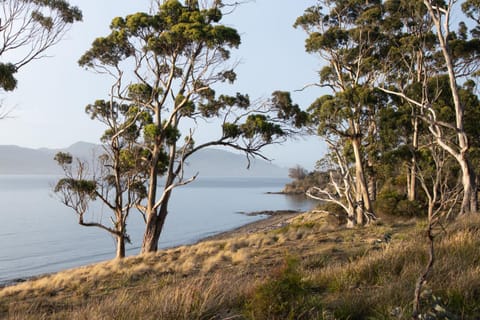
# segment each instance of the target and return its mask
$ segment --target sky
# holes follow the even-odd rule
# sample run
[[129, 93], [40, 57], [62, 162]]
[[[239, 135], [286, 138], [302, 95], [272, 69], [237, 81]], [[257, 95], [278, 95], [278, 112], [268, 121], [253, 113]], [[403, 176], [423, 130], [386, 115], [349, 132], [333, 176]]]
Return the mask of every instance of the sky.
[[[9, 118], [0, 121], [0, 145], [16, 145], [32, 148], [63, 148], [79, 141], [97, 143], [104, 129], [100, 123], [91, 120], [84, 112], [84, 107], [98, 99], [107, 99], [111, 81], [108, 77], [93, 73], [78, 66], [77, 62], [80, 56], [88, 49], [95, 38], [109, 34], [109, 25], [112, 17], [123, 16], [140, 11], [148, 11], [151, 0], [71, 0], [70, 3], [78, 6], [83, 12], [83, 22], [75, 24], [69, 31], [63, 41], [47, 52], [49, 57], [32, 62], [17, 74], [18, 88], [13, 92], [3, 93], [2, 100], [3, 106], [12, 110]], [[240, 6], [232, 13], [224, 17], [223, 23], [237, 29], [242, 38], [242, 45], [233, 53], [232, 58], [239, 63], [236, 71], [238, 79], [234, 85], [234, 92], [248, 93], [252, 99], [267, 99], [274, 90], [291, 91], [293, 100], [305, 109], [319, 96], [325, 93], [314, 87], [301, 91], [294, 91], [302, 88], [307, 84], [317, 81], [317, 74], [322, 62], [316, 57], [306, 53], [304, 49], [305, 33], [292, 27], [295, 20], [308, 7], [315, 4], [316, 0], [254, 0]], [[299, 137], [280, 145], [270, 146], [265, 149], [265, 155], [278, 165], [288, 167], [298, 164], [312, 170], [316, 162], [325, 154], [326, 147], [319, 137]], [[210, 133], [206, 127], [205, 138]]]

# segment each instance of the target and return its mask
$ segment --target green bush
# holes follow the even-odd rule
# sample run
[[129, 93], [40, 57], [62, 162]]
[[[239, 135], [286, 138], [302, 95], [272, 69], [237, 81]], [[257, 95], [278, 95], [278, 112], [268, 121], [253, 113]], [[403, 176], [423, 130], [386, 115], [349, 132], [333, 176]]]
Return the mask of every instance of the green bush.
[[345, 210], [340, 206], [334, 203], [329, 202], [325, 202], [320, 204], [316, 207], [320, 210], [323, 210], [330, 213], [338, 218], [339, 225], [347, 223], [346, 222], [346, 215], [347, 217]]
[[392, 189], [386, 189], [381, 192], [378, 196], [374, 204], [374, 209], [377, 214], [384, 215], [392, 215], [409, 217], [424, 216], [426, 211], [423, 207], [420, 202], [416, 201], [411, 201], [407, 199], [405, 194], [400, 193], [396, 190]]
[[290, 257], [287, 257], [281, 267], [274, 271], [270, 279], [256, 287], [253, 293], [247, 300], [245, 308], [246, 317], [250, 319], [260, 320], [289, 319], [309, 319], [309, 315], [306, 311], [308, 292], [307, 285], [302, 279], [302, 277], [298, 270], [298, 261]]

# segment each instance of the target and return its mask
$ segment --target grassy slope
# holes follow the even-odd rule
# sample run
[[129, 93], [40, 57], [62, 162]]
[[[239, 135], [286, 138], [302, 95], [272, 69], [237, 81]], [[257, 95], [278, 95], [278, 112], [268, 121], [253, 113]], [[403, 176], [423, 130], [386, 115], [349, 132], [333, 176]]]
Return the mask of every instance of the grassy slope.
[[[17, 319], [266, 319], [409, 319], [415, 282], [427, 259], [424, 233], [424, 222], [415, 220], [379, 223], [374, 226], [349, 230], [338, 227], [336, 221], [322, 214], [305, 214], [294, 218], [289, 225], [274, 230], [242, 235], [227, 239], [205, 241], [195, 245], [176, 248], [150, 255], [128, 258], [120, 262], [114, 261], [68, 271], [0, 290], [0, 318]], [[452, 224], [436, 238], [437, 261], [427, 284], [423, 302], [427, 309], [432, 305], [439, 311], [445, 310], [465, 319], [480, 319], [480, 216], [476, 215]], [[389, 244], [382, 241], [387, 234], [392, 235]]]

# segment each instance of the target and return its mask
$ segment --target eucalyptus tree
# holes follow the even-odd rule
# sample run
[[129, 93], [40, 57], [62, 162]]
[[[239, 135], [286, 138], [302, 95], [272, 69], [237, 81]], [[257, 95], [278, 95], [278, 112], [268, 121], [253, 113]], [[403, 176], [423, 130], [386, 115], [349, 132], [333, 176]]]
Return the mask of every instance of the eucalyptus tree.
[[[127, 231], [127, 220], [131, 212], [146, 196], [146, 189], [144, 185], [146, 176], [146, 169], [145, 162], [142, 158], [143, 150], [135, 145], [145, 123], [150, 121], [150, 116], [139, 109], [136, 105], [121, 103], [111, 99], [110, 101], [98, 100], [86, 107], [86, 112], [95, 120], [102, 122], [107, 128], [101, 139], [103, 146], [103, 151], [98, 157], [94, 164], [89, 164], [87, 159], [72, 158], [72, 154], [61, 152], [56, 155], [55, 159], [64, 171], [64, 177], [57, 182], [54, 190], [64, 204], [74, 210], [78, 217], [78, 223], [83, 226], [99, 228], [108, 232], [116, 239], [116, 258], [123, 258], [125, 254], [125, 243], [131, 241]], [[110, 218], [111, 224], [102, 221], [102, 208], [100, 204], [112, 212]]]
[[[380, 89], [390, 88], [398, 88], [412, 96], [417, 96], [417, 99], [426, 99], [425, 94], [421, 84], [432, 75], [428, 67], [434, 66], [434, 59], [428, 51], [434, 46], [435, 38], [432, 32], [432, 21], [426, 17], [428, 13], [420, 1], [394, 0], [387, 0], [384, 4], [385, 15], [381, 22], [383, 32], [388, 40], [389, 49], [382, 62], [385, 71], [379, 82]], [[407, 165], [407, 195], [409, 200], [414, 201], [417, 195], [417, 161], [418, 143], [422, 128], [420, 116], [422, 112], [417, 106], [396, 96], [392, 96], [392, 108], [395, 114], [410, 115], [410, 119], [402, 123], [408, 130], [402, 144], [404, 149], [408, 149], [410, 156], [409, 162], [405, 161]]]
[[[378, 56], [382, 54], [383, 44], [378, 22], [382, 17], [382, 1], [370, 1], [353, 0], [349, 1], [323, 1], [324, 7], [318, 5], [308, 8], [302, 16], [298, 18], [294, 26], [303, 28], [307, 33], [306, 52], [318, 54], [326, 63], [319, 73], [320, 77], [319, 85], [331, 89], [332, 93], [321, 97], [314, 102], [310, 108], [314, 121], [318, 124], [318, 133], [327, 140], [334, 151], [336, 160], [349, 161], [348, 152], [354, 158], [354, 178], [344, 179], [345, 189], [350, 190], [353, 203], [348, 206], [349, 224], [362, 224], [374, 218], [372, 205], [367, 182], [366, 166], [368, 161], [364, 145], [372, 140], [366, 139], [368, 135], [376, 134], [377, 130], [375, 120], [376, 110], [381, 106], [383, 98], [380, 93], [372, 89], [375, 78], [375, 72], [379, 69]], [[348, 163], [341, 163], [345, 178], [350, 167]]]
[[15, 74], [20, 69], [34, 60], [44, 57], [47, 49], [53, 46], [59, 42], [65, 34], [71, 24], [82, 19], [82, 12], [76, 7], [70, 5], [67, 1], [61, 0], [4, 0], [0, 2], [0, 56], [3, 60], [0, 64], [0, 88], [6, 91], [11, 91], [15, 89], [17, 85]]
[[[167, 214], [169, 202], [174, 188], [192, 182], [196, 176], [186, 177], [184, 171], [186, 162], [191, 155], [200, 150], [212, 146], [230, 147], [245, 153], [249, 159], [253, 156], [264, 157], [261, 152], [262, 147], [283, 139], [291, 130], [284, 125], [291, 120], [293, 127], [301, 125], [306, 118], [297, 105], [292, 104], [288, 94], [277, 91], [269, 102], [253, 105], [247, 95], [238, 93], [232, 95], [216, 94], [221, 84], [235, 82], [234, 63], [229, 63], [230, 51], [240, 45], [240, 36], [235, 29], [221, 24], [223, 4], [219, 1], [207, 2], [167, 0], [157, 2], [152, 14], [140, 12], [112, 19], [110, 34], [96, 39], [89, 50], [79, 60], [80, 65], [98, 72], [109, 74], [118, 85], [112, 94], [114, 98], [134, 104], [142, 111], [150, 115], [151, 121], [145, 124], [142, 135], [135, 143], [144, 151], [142, 158], [145, 164], [146, 176], [146, 200], [136, 206], [143, 215], [146, 224], [141, 253], [156, 251]], [[204, 141], [195, 141], [196, 133], [213, 125], [218, 136]]]
[[[400, 97], [418, 109], [422, 120], [427, 123], [430, 133], [434, 136], [436, 143], [454, 157], [461, 169], [462, 174], [463, 198], [460, 213], [476, 212], [478, 205], [476, 179], [476, 175], [471, 162], [471, 145], [468, 134], [465, 129], [466, 101], [462, 100], [460, 92], [461, 88], [458, 82], [468, 80], [478, 72], [478, 54], [480, 47], [477, 30], [478, 26], [474, 28], [469, 36], [466, 22], [460, 22], [458, 31], [451, 30], [451, 18], [453, 10], [461, 11], [456, 6], [459, 2], [453, 0], [449, 1], [438, 1], [418, 0], [413, 2], [395, 1], [389, 1], [395, 11], [401, 11], [406, 6], [415, 5], [416, 10], [409, 20], [409, 24], [397, 23], [396, 33], [400, 35], [400, 39], [413, 39], [415, 56], [411, 50], [397, 49], [392, 45], [392, 50], [386, 57], [384, 65], [388, 67], [385, 73], [386, 83], [393, 83], [388, 79], [394, 75], [401, 80], [391, 87], [379, 86], [384, 91]], [[452, 99], [451, 107], [455, 116], [450, 122], [441, 121], [436, 105], [436, 101], [441, 92], [447, 90]], [[465, 1], [463, 7], [466, 17], [475, 19], [478, 6], [475, 1]], [[431, 79], [439, 79], [446, 75], [450, 83], [448, 87], [438, 86], [437, 90], [431, 90]], [[411, 25], [426, 27], [421, 35], [412, 38], [409, 34]], [[402, 77], [398, 70], [402, 70], [406, 77]], [[405, 64], [399, 69], [395, 66], [400, 64]]]

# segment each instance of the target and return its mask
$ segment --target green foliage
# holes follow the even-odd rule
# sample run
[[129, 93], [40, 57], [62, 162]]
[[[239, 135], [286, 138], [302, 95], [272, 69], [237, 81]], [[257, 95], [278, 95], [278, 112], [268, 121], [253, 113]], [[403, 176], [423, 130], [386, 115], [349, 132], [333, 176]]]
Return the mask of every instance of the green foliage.
[[[222, 110], [228, 109], [234, 107], [240, 109], [248, 109], [251, 105], [249, 96], [245, 94], [238, 93], [234, 96], [225, 95], [221, 95], [217, 98], [215, 98], [215, 92], [212, 88], [200, 91], [200, 96], [202, 100], [199, 104], [199, 110], [202, 116], [208, 118], [214, 117], [218, 117]], [[198, 84], [199, 86], [202, 84]]]
[[303, 168], [299, 166], [289, 169], [289, 177], [294, 180], [284, 186], [283, 192], [290, 194], [305, 194], [309, 188], [314, 187], [326, 188], [330, 180], [329, 173], [327, 172], [316, 171], [316, 170], [309, 172]]
[[127, 172], [133, 170], [138, 169], [140, 165], [139, 163], [141, 159], [139, 155], [136, 151], [138, 151], [139, 150], [131, 149], [122, 149], [121, 151], [120, 149], [119, 157], [120, 167], [123, 172]]
[[62, 166], [65, 165], [71, 165], [72, 163], [72, 159], [73, 159], [71, 154], [62, 152], [58, 152], [55, 156], [54, 159], [58, 164]]
[[232, 70], [228, 70], [224, 72], [221, 75], [224, 80], [224, 81], [228, 81], [231, 84], [233, 84], [235, 81], [237, 77], [236, 73]]
[[[148, 192], [148, 202], [157, 205], [141, 207], [142, 212], [152, 223], [147, 224], [148, 232], [156, 236], [142, 246], [142, 251], [152, 251], [157, 249], [157, 243], [163, 224], [155, 223], [155, 219], [164, 219], [173, 184], [179, 181], [185, 181], [183, 166], [188, 157], [199, 150], [214, 145], [231, 147], [251, 155], [258, 155], [263, 147], [294, 130], [283, 130], [287, 125], [281, 121], [295, 118], [297, 128], [305, 123], [307, 116], [301, 113], [299, 107], [290, 102], [276, 113], [269, 104], [252, 106], [248, 95], [237, 93], [233, 95], [216, 95], [214, 85], [223, 82], [233, 83], [237, 76], [234, 70], [221, 66], [230, 56], [230, 51], [240, 45], [240, 37], [236, 29], [220, 24], [223, 6], [220, 1], [209, 2], [168, 0], [154, 2], [155, 8], [148, 13], [140, 12], [112, 19], [109, 35], [96, 39], [89, 50], [80, 58], [79, 64], [98, 72], [111, 74], [115, 79], [112, 91], [113, 101], [107, 102], [101, 100], [88, 107], [87, 112], [108, 127], [101, 141], [108, 144], [109, 157], [104, 163], [106, 167], [116, 170], [116, 185], [124, 185], [128, 178], [146, 181], [166, 174], [164, 189], [157, 192]], [[219, 123], [215, 118], [223, 124], [223, 136], [196, 145], [194, 137], [196, 124], [202, 121], [215, 124]], [[139, 146], [140, 150], [135, 150], [134, 146]], [[136, 77], [135, 83], [129, 82]], [[202, 8], [210, 4], [210, 8]]]
[[34, 11], [31, 16], [33, 20], [37, 22], [40, 26], [47, 30], [51, 30], [53, 27], [53, 20], [51, 17], [45, 16], [40, 12], [38, 11]]
[[102, 64], [113, 66], [117, 66], [121, 61], [131, 56], [134, 49], [128, 40], [128, 34], [123, 31], [113, 31], [108, 37], [102, 37], [95, 39], [92, 45], [92, 49], [88, 51], [80, 58], [78, 62], [80, 66], [93, 67], [97, 61]]
[[345, 211], [342, 207], [335, 203], [329, 202], [323, 202], [325, 203], [320, 203], [317, 207], [318, 209], [323, 210], [337, 217], [339, 225], [343, 225], [347, 223], [346, 219], [347, 219]]
[[169, 163], [169, 156], [163, 149], [159, 154], [159, 158], [157, 164], [157, 170], [159, 176], [164, 175], [167, 171]]
[[386, 187], [379, 194], [374, 204], [375, 209], [377, 213], [384, 215], [392, 215], [410, 217], [420, 217], [425, 216], [427, 211], [425, 207], [418, 201], [411, 201], [407, 199], [405, 194], [398, 191], [393, 188]]
[[[78, 7], [72, 6], [66, 1], [62, 0], [18, 0], [21, 2], [27, 2], [32, 3], [38, 6], [39, 10], [35, 11], [34, 14], [42, 18], [39, 20], [45, 20], [52, 21], [52, 18], [48, 16], [44, 16], [40, 11], [41, 8], [46, 8], [50, 9], [55, 12], [60, 16], [64, 23], [70, 24], [82, 20], [82, 12]], [[43, 27], [47, 27], [51, 24], [46, 24], [48, 25]]]
[[171, 126], [167, 126], [164, 130], [165, 140], [168, 145], [175, 145], [177, 141], [181, 136], [181, 134], [178, 128]]
[[144, 132], [143, 132], [145, 140], [148, 141], [154, 141], [156, 137], [160, 135], [161, 131], [161, 129], [156, 125], [152, 123], [153, 124], [147, 124], [144, 128]]
[[69, 178], [61, 178], [57, 183], [54, 189], [54, 192], [60, 192], [63, 190], [67, 190], [75, 192], [82, 196], [87, 196], [92, 199], [96, 199], [96, 191], [97, 185], [96, 181], [92, 180], [77, 179]]
[[145, 102], [145, 101], [149, 101], [152, 99], [156, 99], [156, 96], [153, 95], [153, 89], [151, 86], [144, 83], [136, 83], [138, 84], [133, 84], [128, 87], [128, 96], [133, 100]]
[[0, 87], [6, 91], [11, 91], [15, 89], [17, 85], [17, 81], [13, 75], [17, 72], [17, 68], [13, 64], [9, 63], [0, 63]]
[[301, 110], [298, 104], [293, 104], [291, 97], [289, 92], [274, 91], [272, 95], [272, 103], [277, 111], [277, 117], [284, 121], [290, 120], [296, 128], [300, 128], [308, 124], [309, 116], [307, 112]]
[[238, 126], [238, 125], [230, 123], [224, 123], [222, 127], [223, 131], [223, 137], [228, 138], [237, 138], [241, 133], [240, 129]]
[[[169, 0], [161, 4], [157, 14], [152, 15], [141, 12], [129, 15], [125, 18], [118, 17], [112, 20], [110, 27], [112, 31], [109, 36], [95, 40], [91, 48], [79, 61], [80, 65], [91, 67], [97, 62], [107, 65], [115, 66], [133, 54], [133, 44], [130, 38], [141, 38], [146, 43], [143, 49], [156, 55], [169, 56], [180, 54], [188, 55], [192, 46], [216, 48], [223, 49], [228, 56], [227, 47], [237, 47], [240, 43], [240, 37], [235, 29], [221, 25], [213, 24], [221, 20], [222, 14], [218, 8], [213, 8], [202, 10], [197, 6], [182, 5], [179, 0]], [[228, 73], [224, 77], [231, 81], [234, 73]]]
[[85, 112], [90, 115], [91, 119], [96, 119], [103, 123], [107, 124], [107, 128], [101, 138], [101, 142], [108, 143], [115, 137], [117, 141], [132, 142], [136, 141], [139, 136], [144, 125], [149, 123], [153, 120], [148, 112], [140, 110], [136, 104], [121, 104], [114, 101], [97, 100], [92, 104], [86, 105]]
[[303, 319], [307, 317], [305, 310], [308, 292], [306, 283], [302, 280], [302, 276], [298, 270], [298, 261], [288, 256], [282, 266], [275, 271], [270, 279], [256, 288], [251, 297], [247, 300], [246, 307], [246, 316], [250, 319], [254, 319], [259, 320], [263, 319], [267, 320], [274, 319], [302, 319], [301, 314], [304, 314]]
[[76, 7], [63, 0], [6, 0], [1, 2], [3, 7], [0, 35], [2, 38], [2, 48], [0, 56], [11, 51], [13, 54], [9, 55], [8, 59], [14, 61], [8, 62], [0, 62], [0, 88], [6, 91], [11, 91], [15, 89], [17, 85], [17, 81], [14, 76], [20, 68], [34, 60], [41, 57], [48, 48], [56, 44], [63, 34], [68, 25], [82, 20], [82, 12]]
[[240, 127], [243, 134], [246, 138], [251, 139], [258, 136], [262, 138], [262, 140], [268, 143], [272, 141], [275, 136], [280, 136], [284, 135], [284, 132], [279, 124], [271, 123], [266, 116], [261, 114], [255, 114], [253, 115], [249, 115], [244, 123]]

